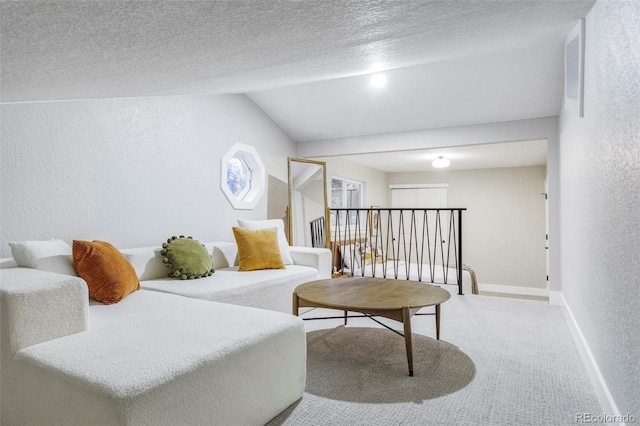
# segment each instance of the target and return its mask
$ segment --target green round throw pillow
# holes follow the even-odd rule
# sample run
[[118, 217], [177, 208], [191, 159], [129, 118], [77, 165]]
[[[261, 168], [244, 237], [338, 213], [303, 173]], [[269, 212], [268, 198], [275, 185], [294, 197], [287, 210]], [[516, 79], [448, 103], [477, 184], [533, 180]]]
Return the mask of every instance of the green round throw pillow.
[[185, 238], [182, 234], [180, 237], [173, 236], [167, 240], [167, 242], [162, 244], [163, 248], [161, 252], [164, 264], [172, 271], [167, 275], [172, 278], [189, 279], [196, 279], [212, 275], [214, 271], [212, 259], [205, 246], [195, 240], [190, 236]]

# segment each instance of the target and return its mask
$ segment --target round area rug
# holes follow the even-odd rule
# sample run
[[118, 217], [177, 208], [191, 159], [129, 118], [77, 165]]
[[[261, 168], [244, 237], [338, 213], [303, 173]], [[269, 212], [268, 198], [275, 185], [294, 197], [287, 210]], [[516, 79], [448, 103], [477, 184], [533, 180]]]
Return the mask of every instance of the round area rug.
[[405, 343], [403, 337], [387, 329], [340, 326], [336, 328], [307, 332], [307, 377], [306, 392], [323, 397], [337, 400], [366, 403], [391, 403], [412, 401], [416, 402], [440, 397], [454, 392], [464, 387], [471, 382], [475, 374], [475, 366], [469, 357], [452, 344], [414, 333], [413, 344], [414, 376], [409, 377]]

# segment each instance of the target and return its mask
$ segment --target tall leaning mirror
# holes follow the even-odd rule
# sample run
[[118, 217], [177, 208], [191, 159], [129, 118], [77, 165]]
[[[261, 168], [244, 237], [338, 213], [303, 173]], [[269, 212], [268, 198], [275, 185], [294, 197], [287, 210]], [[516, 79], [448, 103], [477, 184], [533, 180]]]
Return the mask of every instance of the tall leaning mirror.
[[289, 192], [288, 225], [288, 236], [290, 244], [295, 246], [316, 247], [328, 247], [328, 227], [329, 223], [326, 178], [326, 162], [295, 158], [288, 158], [288, 188]]

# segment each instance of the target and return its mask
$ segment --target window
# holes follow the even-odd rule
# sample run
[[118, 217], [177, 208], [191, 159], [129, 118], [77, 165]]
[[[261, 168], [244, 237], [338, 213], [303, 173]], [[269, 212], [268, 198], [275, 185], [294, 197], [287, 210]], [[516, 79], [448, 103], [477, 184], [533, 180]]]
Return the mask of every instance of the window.
[[238, 152], [235, 156], [228, 160], [227, 165], [227, 174], [226, 179], [227, 185], [235, 197], [241, 199], [243, 198], [245, 192], [249, 190], [251, 186], [251, 170], [242, 156]]
[[[344, 178], [336, 177], [332, 177], [331, 182], [331, 208], [361, 208], [363, 204], [363, 183]], [[348, 222], [355, 223], [357, 214], [354, 212], [350, 212]], [[341, 212], [340, 217], [340, 223], [342, 227], [346, 222], [345, 212]], [[332, 215], [331, 220], [331, 225], [335, 227], [335, 215]]]
[[226, 154], [222, 159], [221, 166], [221, 188], [223, 192], [235, 209], [253, 209], [264, 193], [265, 181], [265, 167], [256, 151], [252, 146], [236, 143]]
[[331, 184], [331, 208], [360, 208], [362, 205], [362, 183], [343, 178], [336, 177], [332, 177]]

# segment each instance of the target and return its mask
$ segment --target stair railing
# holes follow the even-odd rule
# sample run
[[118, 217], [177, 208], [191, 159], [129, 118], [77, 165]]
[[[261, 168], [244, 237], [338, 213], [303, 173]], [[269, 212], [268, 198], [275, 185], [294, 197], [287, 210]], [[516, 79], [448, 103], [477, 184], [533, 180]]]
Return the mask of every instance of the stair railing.
[[[443, 284], [458, 284], [458, 294], [462, 294], [462, 273], [463, 269], [462, 256], [462, 213], [466, 208], [330, 208], [330, 245], [334, 255], [334, 273], [344, 273], [348, 270], [352, 276], [373, 276], [398, 279], [403, 278], [435, 283], [437, 268], [441, 268]], [[455, 269], [455, 277], [450, 277], [450, 268]], [[400, 267], [404, 269], [404, 277], [399, 276]]]

